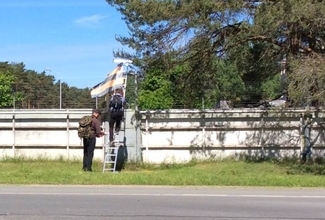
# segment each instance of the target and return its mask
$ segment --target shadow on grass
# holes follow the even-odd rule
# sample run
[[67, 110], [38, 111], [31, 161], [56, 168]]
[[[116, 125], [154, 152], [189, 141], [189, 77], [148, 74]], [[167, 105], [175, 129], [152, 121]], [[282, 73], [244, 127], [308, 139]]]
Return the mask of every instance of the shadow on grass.
[[306, 161], [302, 161], [300, 155], [296, 155], [277, 157], [261, 157], [261, 156], [257, 154], [253, 155], [241, 154], [238, 158], [242, 161], [249, 163], [266, 163], [264, 162], [272, 163], [281, 167], [282, 167], [286, 168], [287, 174], [291, 175], [300, 174], [325, 175], [325, 161], [323, 157], [319, 157], [311, 158]]

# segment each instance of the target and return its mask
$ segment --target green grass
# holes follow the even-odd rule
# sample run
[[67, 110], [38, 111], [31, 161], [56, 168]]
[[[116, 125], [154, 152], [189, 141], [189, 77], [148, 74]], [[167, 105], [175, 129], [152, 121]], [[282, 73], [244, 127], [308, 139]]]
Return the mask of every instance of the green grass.
[[183, 186], [187, 185], [198, 186], [261, 186], [284, 187], [325, 187], [325, 165], [322, 163], [299, 164], [296, 160], [279, 161], [266, 161], [258, 162], [246, 160], [242, 160], [238, 161], [234, 160], [212, 161], [201, 162], [195, 161], [184, 164], [165, 164], [157, 165], [138, 163], [128, 163], [123, 171], [119, 173], [102, 172], [102, 164], [98, 161], [94, 161], [93, 168], [94, 172], [85, 172], [81, 171], [82, 164], [81, 161], [50, 160], [38, 159], [33, 160], [19, 158], [21, 159], [5, 159], [0, 162], [0, 184], [44, 184], [81, 185], [162, 185]]

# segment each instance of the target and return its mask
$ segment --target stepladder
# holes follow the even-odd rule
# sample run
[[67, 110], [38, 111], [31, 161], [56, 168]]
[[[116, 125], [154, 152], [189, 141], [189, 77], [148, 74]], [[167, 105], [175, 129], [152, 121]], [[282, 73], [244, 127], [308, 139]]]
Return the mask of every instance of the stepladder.
[[104, 157], [103, 168], [103, 172], [108, 171], [113, 172], [117, 172], [121, 170], [120, 166], [118, 166], [119, 162], [121, 163], [119, 155], [119, 151], [124, 150], [125, 146], [125, 130], [124, 121], [121, 122], [121, 127], [120, 131], [116, 132], [114, 128], [113, 142], [110, 142], [109, 139], [108, 135], [104, 135], [106, 136], [104, 142]]

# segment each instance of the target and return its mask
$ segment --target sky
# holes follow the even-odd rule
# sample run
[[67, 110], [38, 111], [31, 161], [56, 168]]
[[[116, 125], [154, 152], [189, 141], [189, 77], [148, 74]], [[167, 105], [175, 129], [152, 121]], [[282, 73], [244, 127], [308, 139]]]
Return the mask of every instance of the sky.
[[45, 74], [54, 76], [56, 80], [60, 80], [70, 86], [81, 88], [91, 88], [105, 79], [106, 75], [114, 69], [117, 64], [113, 62], [113, 51], [119, 50], [132, 51], [115, 40], [115, 36], [128, 36], [128, 30], [126, 24], [121, 18], [121, 14], [104, 0], [0, 0], [0, 62], [19, 63], [24, 62], [26, 70], [33, 70], [40, 73], [48, 69]]

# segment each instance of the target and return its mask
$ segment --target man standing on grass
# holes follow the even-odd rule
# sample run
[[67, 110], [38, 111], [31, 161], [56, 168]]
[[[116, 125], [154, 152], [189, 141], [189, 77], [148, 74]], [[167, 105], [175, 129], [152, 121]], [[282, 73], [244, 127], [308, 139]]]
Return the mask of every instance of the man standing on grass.
[[100, 122], [98, 119], [101, 113], [101, 111], [97, 109], [93, 109], [92, 114], [91, 131], [91, 136], [88, 138], [83, 138], [83, 146], [84, 150], [83, 159], [83, 170], [88, 172], [92, 172], [92, 162], [94, 154], [94, 152], [96, 144], [96, 137], [102, 137], [104, 133], [103, 133], [101, 128], [100, 126]]

